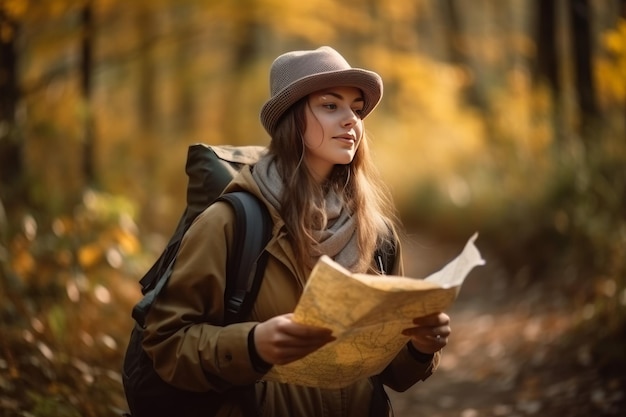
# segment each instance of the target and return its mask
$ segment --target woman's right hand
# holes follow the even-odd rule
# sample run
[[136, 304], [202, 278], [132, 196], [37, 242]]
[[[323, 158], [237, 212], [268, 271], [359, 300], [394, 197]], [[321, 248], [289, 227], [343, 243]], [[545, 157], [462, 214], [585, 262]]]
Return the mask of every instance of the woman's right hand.
[[297, 323], [292, 320], [293, 314], [290, 313], [274, 317], [257, 325], [254, 332], [254, 341], [257, 353], [266, 363], [282, 365], [290, 363], [303, 357], [315, 351], [330, 342], [335, 340], [330, 329], [309, 326]]

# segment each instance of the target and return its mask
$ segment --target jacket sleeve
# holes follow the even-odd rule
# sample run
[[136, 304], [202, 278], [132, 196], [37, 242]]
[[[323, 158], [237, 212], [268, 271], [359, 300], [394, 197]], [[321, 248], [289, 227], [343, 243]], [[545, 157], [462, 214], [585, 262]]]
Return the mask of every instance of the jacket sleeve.
[[[437, 368], [439, 364], [441, 356], [440, 352], [435, 353], [431, 360], [422, 361], [417, 359], [410, 351], [406, 345], [385, 369], [381, 374], [383, 383], [393, 390], [401, 392], [406, 390], [419, 381], [427, 379]], [[404, 275], [404, 270], [402, 256], [402, 249], [399, 239], [398, 241], [394, 267], [391, 274], [400, 276]]]
[[435, 353], [430, 361], [422, 362], [418, 360], [409, 352], [408, 346], [405, 346], [394, 359], [385, 369], [381, 374], [383, 383], [395, 391], [401, 392], [405, 391], [419, 381], [427, 379], [437, 368], [439, 364], [441, 356], [440, 352]]
[[252, 383], [263, 375], [255, 371], [248, 352], [248, 335], [257, 322], [246, 322], [223, 326], [225, 275], [228, 248], [233, 244], [234, 213], [226, 203], [219, 202], [210, 206], [197, 217], [183, 238], [172, 274], [165, 288], [153, 305], [147, 316], [143, 342], [144, 349], [153, 362], [156, 371], [162, 379], [179, 388], [194, 391], [222, 391], [232, 386]]

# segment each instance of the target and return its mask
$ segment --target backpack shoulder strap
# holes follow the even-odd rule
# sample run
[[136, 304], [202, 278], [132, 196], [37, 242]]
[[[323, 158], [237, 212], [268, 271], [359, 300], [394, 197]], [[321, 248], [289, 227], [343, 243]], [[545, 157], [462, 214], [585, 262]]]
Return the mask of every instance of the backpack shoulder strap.
[[186, 206], [173, 235], [160, 256], [150, 269], [140, 280], [141, 291], [144, 295], [156, 286], [168, 266], [175, 257], [184, 234], [196, 217], [218, 198], [235, 175], [246, 165], [254, 164], [266, 151], [266, 147], [258, 146], [233, 146], [227, 145], [211, 146], [203, 144], [189, 145], [185, 170], [188, 178]]
[[376, 249], [374, 255], [374, 259], [377, 267], [382, 275], [387, 275], [393, 269], [397, 252], [397, 242], [394, 237], [392, 241], [386, 240], [379, 244]]
[[241, 191], [223, 194], [218, 200], [228, 202], [232, 207], [235, 213], [236, 218], [234, 246], [228, 254], [226, 287], [224, 298], [225, 303], [224, 324], [233, 323], [239, 321], [248, 314], [255, 300], [263, 277], [268, 254], [264, 249], [271, 236], [272, 224], [270, 216], [266, 206], [250, 193]]
[[[222, 195], [217, 200], [229, 203], [235, 212], [235, 231], [233, 247], [228, 253], [226, 269], [226, 287], [224, 297], [225, 309], [224, 324], [234, 323], [241, 320], [251, 309], [261, 284], [267, 259], [267, 253], [264, 249], [271, 236], [272, 226], [271, 218], [267, 209], [256, 197], [247, 192], [240, 191]], [[144, 296], [133, 308], [132, 316], [141, 327], [145, 327], [145, 319], [150, 308], [169, 280], [173, 270], [176, 259], [175, 254], [166, 270], [156, 281], [155, 285], [146, 292]]]
[[144, 295], [151, 290], [154, 286], [158, 284], [159, 272], [164, 270], [175, 257], [186, 229], [185, 225], [188, 221], [188, 209], [185, 209], [181, 217], [173, 235], [164, 250], [156, 261], [145, 275], [139, 281], [142, 293]]

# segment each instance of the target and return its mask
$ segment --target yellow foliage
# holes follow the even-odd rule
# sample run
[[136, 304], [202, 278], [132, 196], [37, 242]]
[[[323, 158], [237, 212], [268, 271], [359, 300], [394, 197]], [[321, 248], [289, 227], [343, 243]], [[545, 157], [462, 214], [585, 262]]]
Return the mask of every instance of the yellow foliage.
[[132, 254], [138, 254], [141, 248], [141, 244], [137, 237], [133, 233], [129, 233], [128, 231], [118, 227], [112, 230], [113, 237], [114, 241], [118, 244], [123, 253], [127, 255]]
[[35, 270], [36, 266], [36, 262], [33, 256], [28, 252], [24, 250], [14, 251], [11, 263], [11, 267], [19, 277], [25, 277], [31, 274]]
[[611, 53], [618, 55], [622, 55], [626, 54], [626, 20], [621, 18], [615, 30], [611, 30], [604, 34], [602, 38], [603, 44], [607, 50]]
[[595, 70], [600, 100], [605, 105], [618, 104], [626, 102], [626, 19], [621, 19], [615, 29], [607, 31], [602, 37], [602, 44], [608, 53], [608, 56], [601, 56], [595, 63]]
[[346, 33], [367, 33], [372, 24], [372, 18], [362, 4], [354, 0], [338, 2], [329, 0], [307, 1], [294, 1], [266, 0], [257, 2], [257, 16], [259, 20], [276, 32], [279, 36], [292, 37], [300, 37], [316, 44], [332, 43]]
[[2, 8], [3, 12], [13, 20], [18, 20], [23, 17], [27, 10], [29, 6], [30, 1], [26, 0], [2, 0]]
[[374, 62], [388, 89], [394, 89], [394, 94], [385, 98], [381, 109], [366, 122], [368, 131], [373, 132], [373, 148], [376, 152], [377, 163], [392, 189], [397, 200], [402, 201], [412, 193], [415, 185], [427, 178], [440, 184], [442, 189], [448, 189], [450, 183], [459, 184], [456, 180], [458, 170], [463, 161], [480, 154], [486, 148], [484, 124], [479, 115], [461, 103], [461, 91], [467, 81], [466, 73], [453, 66], [435, 62], [415, 53], [403, 53], [381, 46], [368, 48], [368, 60]]
[[104, 252], [102, 246], [97, 242], [80, 247], [78, 251], [78, 261], [82, 268], [87, 269], [92, 267], [96, 265], [102, 259]]

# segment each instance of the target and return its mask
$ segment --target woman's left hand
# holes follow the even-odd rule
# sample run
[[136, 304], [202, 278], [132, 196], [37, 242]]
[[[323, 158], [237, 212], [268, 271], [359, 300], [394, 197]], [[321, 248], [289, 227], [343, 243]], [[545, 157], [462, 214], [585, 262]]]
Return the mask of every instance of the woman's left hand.
[[447, 314], [441, 312], [430, 315], [414, 319], [413, 323], [415, 327], [408, 328], [402, 331], [403, 335], [411, 337], [411, 342], [417, 351], [427, 354], [432, 354], [442, 349], [447, 343], [451, 333], [450, 318]]

